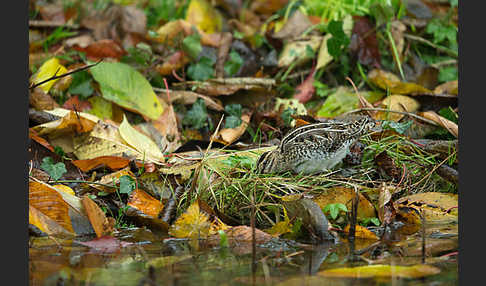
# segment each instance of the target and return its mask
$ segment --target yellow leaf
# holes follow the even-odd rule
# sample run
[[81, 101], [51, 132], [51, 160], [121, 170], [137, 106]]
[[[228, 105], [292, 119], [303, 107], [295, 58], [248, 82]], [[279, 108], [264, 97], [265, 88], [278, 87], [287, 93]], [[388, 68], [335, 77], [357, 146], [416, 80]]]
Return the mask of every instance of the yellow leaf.
[[360, 278], [385, 277], [389, 278], [393, 277], [410, 278], [419, 278], [440, 273], [440, 269], [430, 265], [422, 264], [410, 266], [384, 265], [370, 265], [357, 267], [343, 268], [338, 268], [325, 270], [318, 273], [320, 275], [326, 277]]
[[119, 132], [121, 136], [129, 145], [137, 150], [146, 156], [154, 158], [158, 160], [163, 160], [163, 155], [156, 143], [155, 143], [147, 136], [139, 132], [130, 125], [127, 120], [125, 116], [124, 116], [123, 120], [119, 127]]
[[204, 0], [191, 0], [186, 13], [186, 21], [194, 25], [206, 33], [216, 33], [221, 32], [223, 23], [221, 14], [214, 8], [211, 4]]
[[[357, 238], [364, 239], [368, 239], [379, 240], [379, 238], [372, 232], [366, 228], [360, 225], [356, 225], [355, 232], [355, 237]], [[349, 233], [350, 225], [348, 224], [344, 229], [345, 234], [346, 233]]]
[[[64, 66], [60, 64], [58, 58], [53, 57], [42, 64], [37, 73], [33, 77], [33, 83], [37, 84], [43, 81], [56, 75], [61, 75], [67, 72], [67, 70]], [[51, 80], [39, 86], [43, 91], [47, 93], [51, 88], [59, 79], [54, 79], [56, 80]]]
[[[391, 95], [382, 100], [381, 106], [384, 109], [403, 112], [414, 112], [418, 110], [420, 106], [419, 102], [413, 98], [409, 96], [394, 94], [396, 95]], [[383, 111], [379, 111], [376, 116], [376, 119], [381, 119], [385, 120], [385, 119], [394, 121], [398, 121], [404, 116], [403, 114], [393, 113]]]
[[53, 185], [53, 187], [62, 192], [75, 196], [75, 192], [68, 186], [60, 184], [56, 185]]
[[399, 94], [411, 95], [420, 94], [433, 94], [432, 91], [422, 86], [415, 83], [402, 82], [397, 76], [389, 72], [383, 70], [377, 69], [371, 70], [368, 75], [368, 78], [372, 83], [385, 90], [389, 90], [390, 93]]
[[185, 213], [181, 215], [171, 227], [169, 231], [169, 234], [175, 237], [180, 238], [206, 238], [209, 234], [210, 227], [209, 216], [204, 213], [200, 211], [199, 205], [196, 201], [187, 209]]

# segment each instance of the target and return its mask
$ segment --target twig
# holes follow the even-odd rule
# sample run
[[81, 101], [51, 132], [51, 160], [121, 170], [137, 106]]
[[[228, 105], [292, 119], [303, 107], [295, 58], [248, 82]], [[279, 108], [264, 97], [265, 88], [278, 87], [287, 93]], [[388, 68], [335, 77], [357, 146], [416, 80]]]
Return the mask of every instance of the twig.
[[449, 160], [450, 157], [456, 154], [457, 151], [455, 151], [448, 156], [445, 159], [435, 166], [434, 167], [431, 172], [430, 172], [426, 175], [420, 180], [412, 185], [411, 187], [414, 187], [420, 184], [423, 180], [427, 178], [438, 168], [448, 160]]
[[104, 60], [102, 59], [99, 60], [99, 61], [93, 64], [87, 65], [84, 66], [71, 71], [63, 74], [61, 75], [56, 75], [59, 70], [59, 69], [55, 72], [54, 76], [35, 84], [32, 84], [29, 88], [29, 89], [33, 89], [40, 85], [41, 85], [49, 81], [61, 78], [74, 73], [90, 68], [97, 65], [98, 64]]
[[353, 110], [344, 113], [344, 115], [348, 114], [353, 113], [364, 111], [380, 111], [396, 113], [406, 115], [423, 121], [427, 123], [431, 124], [435, 126], [439, 126], [440, 125], [433, 121], [417, 115], [409, 112], [398, 111], [381, 108], [361, 108]]
[[34, 20], [29, 20], [29, 27], [38, 28], [53, 28], [63, 26], [67, 28], [74, 29], [79, 29], [80, 27], [80, 25], [74, 24], [70, 24], [58, 21], [52, 21]]
[[414, 35], [404, 33], [403, 36], [408, 39], [417, 41], [423, 43], [443, 52], [448, 54], [449, 55], [457, 58], [458, 57], [458, 53], [457, 52], [446, 48], [435, 44], [425, 39]]

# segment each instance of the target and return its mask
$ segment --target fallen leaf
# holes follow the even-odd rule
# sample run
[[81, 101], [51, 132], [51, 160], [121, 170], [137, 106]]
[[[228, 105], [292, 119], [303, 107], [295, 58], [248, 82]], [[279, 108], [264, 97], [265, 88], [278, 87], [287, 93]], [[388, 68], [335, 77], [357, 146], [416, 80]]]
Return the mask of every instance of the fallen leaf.
[[293, 97], [293, 98], [298, 99], [300, 103], [305, 103], [311, 99], [314, 94], [315, 90], [314, 83], [314, 76], [316, 69], [314, 66], [313, 68], [305, 80], [300, 85], [296, 87], [296, 92]]
[[245, 132], [250, 121], [251, 115], [251, 113], [247, 114], [242, 114], [241, 118], [242, 122], [240, 125], [234, 128], [224, 128], [219, 131], [215, 136], [215, 140], [223, 144], [228, 145], [232, 144], [234, 142], [240, 138]]
[[126, 141], [129, 145], [148, 157], [150, 157], [162, 161], [164, 160], [163, 154], [158, 147], [150, 138], [143, 134], [139, 132], [131, 126], [125, 116], [118, 129], [121, 137]]
[[63, 108], [70, 110], [77, 111], [85, 111], [91, 109], [91, 105], [89, 101], [84, 100], [80, 101], [78, 96], [76, 94], [75, 96], [71, 96], [63, 105]]
[[[350, 210], [352, 205], [352, 201], [355, 196], [355, 191], [353, 188], [339, 187], [335, 187], [327, 189], [317, 196], [312, 199], [321, 209], [325, 208], [328, 204], [336, 204], [338, 203], [346, 205], [347, 209]], [[370, 218], [376, 216], [376, 212], [373, 204], [360, 193], [359, 194], [359, 200], [357, 214], [358, 219]]]
[[309, 54], [310, 50], [315, 54], [318, 50], [320, 45], [323, 37], [319, 36], [308, 36], [310, 37], [301, 38], [290, 41], [284, 44], [284, 46], [279, 56], [278, 63], [278, 67], [286, 67], [291, 65], [298, 66], [304, 64], [312, 59], [313, 55]]
[[80, 200], [86, 212], [90, 222], [98, 238], [103, 237], [101, 236], [109, 235], [113, 232], [114, 228], [114, 222], [115, 224], [114, 218], [108, 219], [105, 214], [95, 202], [86, 195]]
[[304, 32], [309, 29], [312, 25], [307, 15], [303, 14], [298, 8], [288, 19], [284, 20], [285, 22], [281, 29], [280, 29], [273, 34], [273, 38], [282, 39], [286, 39], [286, 40], [299, 37]]
[[[321, 106], [317, 112], [317, 116], [320, 117], [333, 118], [346, 112], [350, 111], [359, 107], [359, 99], [357, 95], [350, 89], [346, 87], [341, 86], [336, 89], [334, 93], [329, 95], [322, 106]], [[368, 91], [370, 92], [360, 92], [360, 95], [364, 97], [368, 102], [373, 103], [381, 99], [385, 95], [382, 93]]]
[[[46, 184], [30, 180], [29, 181], [29, 210], [32, 206], [32, 211], [29, 211], [29, 222], [37, 227], [44, 232], [50, 235], [69, 234], [73, 235], [74, 231], [69, 214], [69, 205], [64, 201], [62, 196], [53, 188]], [[39, 212], [43, 214], [45, 216], [40, 216]]]
[[433, 94], [432, 91], [419, 85], [415, 83], [403, 82], [395, 75], [389, 72], [382, 70], [378, 69], [374, 69], [368, 73], [368, 79], [374, 84], [383, 89], [388, 91], [393, 94], [411, 95], [428, 94]]
[[51, 96], [40, 89], [39, 88], [35, 88], [30, 94], [29, 99], [29, 103], [31, 106], [37, 110], [51, 110], [59, 107], [59, 105]]
[[221, 32], [222, 28], [223, 22], [222, 16], [218, 10], [213, 7], [210, 3], [205, 0], [191, 0], [187, 8], [186, 15], [186, 21], [191, 24], [194, 25], [204, 32], [209, 34]]
[[439, 125], [443, 127], [450, 132], [453, 136], [458, 137], [458, 125], [455, 123], [439, 115], [433, 111], [428, 111], [424, 112], [420, 112], [417, 114], [427, 119], [431, 120], [435, 122]]
[[113, 170], [115, 170], [127, 167], [130, 161], [129, 159], [121, 157], [113, 156], [101, 156], [92, 159], [82, 160], [73, 160], [72, 163], [84, 172], [87, 172], [98, 167], [105, 166]]
[[[381, 103], [380, 107], [389, 110], [414, 113], [418, 110], [420, 106], [419, 102], [415, 99], [411, 97], [405, 95], [393, 94], [394, 95], [387, 96]], [[376, 119], [398, 121], [406, 115], [400, 114], [391, 112], [381, 111], [376, 112]]]
[[437, 95], [441, 94], [445, 94], [458, 95], [458, 80], [454, 80], [456, 81], [450, 81], [442, 84], [438, 86], [434, 89], [434, 93]]
[[[372, 232], [366, 228], [360, 225], [355, 225], [355, 237], [360, 239], [364, 239], [379, 240], [379, 238]], [[344, 233], [349, 234], [350, 227], [349, 223], [344, 229]]]
[[[59, 58], [53, 57], [43, 63], [37, 72], [32, 76], [31, 81], [32, 83], [36, 84], [48, 79], [56, 75], [56, 76], [61, 75], [67, 72], [67, 69], [62, 65], [60, 63]], [[56, 82], [61, 79], [55, 79], [47, 82], [39, 86], [46, 94]]]
[[163, 204], [158, 200], [154, 198], [141, 189], [136, 189], [130, 194], [127, 206], [132, 207], [153, 218], [157, 218], [158, 215], [163, 208]]
[[130, 242], [121, 241], [114, 237], [110, 236], [102, 236], [104, 237], [99, 237], [90, 241], [82, 242], [84, 241], [76, 241], [76, 243], [86, 246], [87, 246], [96, 250], [103, 253], [112, 253], [117, 251], [121, 248], [129, 246], [135, 244]]
[[64, 192], [73, 196], [75, 196], [75, 192], [68, 186], [60, 184], [56, 184], [58, 185], [53, 185], [52, 187], [57, 189], [58, 190], [62, 192]]
[[[115, 187], [119, 182], [119, 180], [121, 177], [126, 175], [132, 177], [136, 182], [136, 178], [134, 174], [130, 171], [130, 167], [126, 167], [126, 168], [120, 170], [116, 172], [111, 173], [104, 176], [99, 180], [94, 183], [104, 184], [102, 185], [95, 184], [89, 185], [101, 191], [103, 191], [107, 193], [112, 193], [116, 191]], [[109, 186], [104, 186], [104, 185], [108, 185]]]
[[82, 52], [86, 53], [86, 57], [90, 60], [96, 61], [100, 59], [107, 58], [113, 58], [119, 60], [123, 56], [127, 54], [126, 52], [118, 43], [111, 39], [103, 39], [98, 41], [97, 41], [90, 44], [84, 48], [80, 46], [74, 46], [73, 49]]
[[144, 76], [127, 64], [117, 62], [113, 63], [106, 62], [102, 62], [90, 69], [94, 79], [100, 84], [101, 93], [104, 98], [132, 111], [137, 112], [152, 119], [156, 119], [163, 113], [163, 108], [150, 84]]
[[359, 62], [364, 65], [376, 68], [380, 68], [381, 56], [378, 47], [378, 42], [376, 37], [376, 33], [375, 26], [367, 17], [363, 16], [353, 16], [354, 23], [351, 37], [349, 46], [351, 53], [358, 57]]
[[418, 265], [409, 266], [387, 265], [371, 265], [346, 268], [339, 268], [329, 269], [318, 272], [318, 275], [326, 277], [356, 278], [362, 278], [383, 277], [390, 278], [394, 277], [407, 278], [418, 278], [433, 275], [440, 273], [440, 269], [430, 265], [420, 264]]

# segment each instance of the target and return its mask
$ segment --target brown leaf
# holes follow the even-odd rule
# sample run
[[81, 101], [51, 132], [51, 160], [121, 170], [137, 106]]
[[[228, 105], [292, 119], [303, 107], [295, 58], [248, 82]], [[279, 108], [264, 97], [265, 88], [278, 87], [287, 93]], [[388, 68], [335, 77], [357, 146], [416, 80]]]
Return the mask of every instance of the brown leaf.
[[88, 101], [84, 100], [80, 101], [78, 96], [77, 95], [73, 95], [75, 96], [72, 96], [64, 103], [63, 108], [75, 111], [79, 111], [83, 112], [83, 111], [91, 109], [91, 103]]
[[381, 59], [378, 47], [378, 40], [377, 42], [375, 27], [366, 16], [353, 16], [354, 21], [354, 25], [352, 31], [350, 46], [350, 49], [353, 54], [358, 56], [358, 58], [361, 64], [376, 68], [380, 68], [381, 64], [380, 63]]
[[[32, 214], [36, 215], [37, 211], [41, 213], [51, 220], [45, 220], [39, 217], [41, 216], [29, 217], [29, 222], [48, 234], [54, 235], [68, 233], [74, 234], [74, 232], [69, 214], [69, 205], [64, 201], [62, 196], [53, 188], [46, 184], [30, 180], [29, 181], [29, 208], [35, 208]], [[40, 223], [38, 222], [43, 222], [47, 224]], [[55, 224], [51, 223], [55, 221]], [[55, 226], [56, 223], [59, 226]]]
[[244, 133], [250, 121], [251, 116], [251, 112], [247, 114], [243, 114], [241, 117], [242, 122], [238, 127], [232, 128], [224, 128], [219, 131], [217, 135], [215, 135], [215, 140], [216, 140], [221, 143], [227, 145], [231, 144], [240, 138]]
[[134, 5], [128, 6], [123, 6], [121, 17], [121, 27], [125, 32], [130, 33], [136, 33], [144, 35], [146, 32], [146, 23], [147, 21], [145, 12], [142, 9], [138, 8]]
[[428, 111], [424, 112], [420, 112], [419, 115], [435, 122], [439, 125], [443, 127], [448, 130], [451, 134], [457, 138], [458, 136], [458, 125], [455, 123], [439, 115], [433, 111]]
[[103, 237], [101, 236], [109, 235], [113, 232], [114, 228], [114, 221], [107, 218], [105, 214], [96, 203], [92, 200], [86, 195], [81, 199], [81, 201], [83, 206], [91, 224], [98, 238]]
[[115, 170], [127, 167], [129, 164], [130, 160], [126, 158], [114, 156], [101, 156], [96, 158], [83, 160], [75, 160], [71, 162], [85, 173], [97, 167], [106, 166], [111, 169]]
[[34, 91], [30, 93], [29, 100], [29, 104], [34, 108], [37, 110], [51, 110], [59, 107], [59, 104], [48, 94], [44, 92], [39, 88], [35, 88]]
[[304, 32], [312, 26], [312, 24], [309, 19], [307, 15], [303, 14], [300, 10], [296, 10], [288, 19], [283, 26], [278, 32], [274, 33], [273, 38], [282, 39], [290, 39], [298, 37]]
[[372, 83], [385, 90], [389, 90], [390, 93], [397, 94], [410, 95], [429, 94], [433, 94], [432, 91], [419, 85], [415, 83], [403, 82], [394, 74], [380, 69], [374, 69], [368, 73], [368, 78]]
[[37, 135], [37, 132], [36, 132], [30, 128], [29, 131], [29, 138], [35, 141], [48, 149], [52, 152], [54, 152], [54, 149], [52, 145], [50, 145], [48, 141], [41, 137]]
[[132, 207], [153, 218], [157, 218], [158, 215], [163, 208], [163, 204], [158, 200], [154, 198], [141, 189], [135, 189], [130, 195], [127, 205], [128, 206]]
[[103, 39], [93, 43], [89, 45], [85, 48], [78, 46], [74, 46], [73, 48], [78, 51], [85, 52], [88, 59], [93, 60], [98, 60], [104, 58], [114, 58], [118, 60], [124, 55], [126, 55], [126, 52], [118, 43], [111, 39]]
[[454, 80], [456, 81], [450, 81], [442, 84], [438, 86], [434, 89], [434, 93], [438, 95], [441, 94], [459, 95], [458, 94], [458, 80]]
[[386, 151], [382, 151], [381, 153], [376, 156], [374, 160], [377, 165], [378, 165], [379, 169], [383, 171], [383, 172], [397, 181], [400, 180], [401, 176], [401, 172], [399, 168], [396, 165], [392, 158], [388, 155]]

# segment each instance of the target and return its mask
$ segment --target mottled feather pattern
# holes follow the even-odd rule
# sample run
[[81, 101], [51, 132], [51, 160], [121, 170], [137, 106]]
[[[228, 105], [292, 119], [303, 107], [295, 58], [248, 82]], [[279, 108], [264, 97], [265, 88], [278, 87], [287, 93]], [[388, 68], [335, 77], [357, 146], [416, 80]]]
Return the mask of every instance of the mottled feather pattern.
[[279, 146], [276, 150], [270, 151], [262, 154], [257, 163], [258, 172], [264, 173], [283, 172], [291, 170], [297, 172], [304, 169], [304, 173], [324, 171], [333, 167], [341, 161], [349, 150], [349, 146], [372, 128], [376, 124], [370, 117], [363, 117], [353, 121], [346, 121], [330, 120], [326, 122], [304, 125], [297, 128], [289, 132], [282, 140]]

